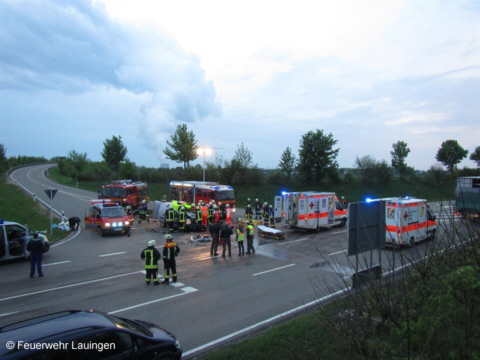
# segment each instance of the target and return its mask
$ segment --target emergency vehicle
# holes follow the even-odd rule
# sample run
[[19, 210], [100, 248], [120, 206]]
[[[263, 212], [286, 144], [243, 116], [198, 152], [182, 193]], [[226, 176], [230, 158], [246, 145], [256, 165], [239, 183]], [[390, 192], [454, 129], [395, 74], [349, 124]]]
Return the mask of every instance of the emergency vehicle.
[[147, 183], [139, 182], [134, 182], [131, 180], [115, 180], [110, 184], [106, 184], [102, 186], [102, 188], [98, 189], [98, 199], [108, 199], [124, 207], [130, 206], [132, 210], [138, 208], [144, 200], [148, 201], [148, 187]]
[[404, 245], [411, 247], [417, 242], [428, 239], [434, 239], [437, 229], [436, 217], [431, 212], [425, 199], [419, 199], [408, 197], [392, 197], [390, 198], [372, 199], [367, 199], [367, 202], [378, 201], [382, 200], [385, 201], [386, 215], [385, 213], [386, 233], [386, 244], [391, 246]]
[[337, 226], [345, 226], [347, 219], [347, 212], [341, 204], [336, 196], [334, 192], [317, 192], [310, 191], [306, 192], [282, 192], [283, 216], [283, 227], [290, 228], [295, 228], [319, 231], [323, 228]]
[[183, 201], [192, 204], [198, 205], [199, 200], [209, 204], [213, 199], [217, 205], [221, 202], [224, 205], [229, 205], [235, 213], [235, 193], [233, 187], [226, 185], [222, 185], [217, 182], [184, 181], [172, 181], [170, 184], [170, 196], [171, 200]]
[[455, 193], [456, 211], [465, 217], [473, 219], [480, 219], [480, 176], [470, 176], [468, 177], [461, 177], [457, 178], [457, 185]]
[[86, 211], [85, 216], [85, 229], [90, 230], [98, 230], [103, 237], [107, 234], [118, 233], [123, 233], [130, 236], [131, 222], [124, 208], [113, 201], [109, 199], [104, 199], [102, 200], [89, 200], [90, 206]]
[[[15, 222], [0, 220], [0, 261], [18, 258], [26, 258], [27, 252], [26, 245], [33, 237], [33, 232], [29, 230], [27, 226], [21, 225]], [[47, 237], [39, 232], [39, 237], [43, 242], [48, 242]]]

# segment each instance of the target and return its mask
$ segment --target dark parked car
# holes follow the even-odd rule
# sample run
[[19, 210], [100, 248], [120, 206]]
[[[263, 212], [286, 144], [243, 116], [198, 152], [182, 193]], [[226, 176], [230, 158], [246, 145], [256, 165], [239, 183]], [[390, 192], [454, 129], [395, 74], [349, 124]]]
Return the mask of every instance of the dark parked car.
[[182, 357], [182, 348], [174, 335], [156, 325], [144, 321], [121, 318], [97, 311], [82, 311], [74, 310], [54, 313], [16, 323], [0, 328], [0, 358], [5, 359], [51, 360], [62, 359], [72, 360], [83, 359], [87, 360], [106, 359], [139, 359], [176, 360]]

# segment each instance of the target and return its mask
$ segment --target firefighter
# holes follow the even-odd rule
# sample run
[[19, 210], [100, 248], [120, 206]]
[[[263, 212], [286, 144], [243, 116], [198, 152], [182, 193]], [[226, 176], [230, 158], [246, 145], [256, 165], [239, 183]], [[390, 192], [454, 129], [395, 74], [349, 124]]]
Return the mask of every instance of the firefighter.
[[263, 208], [263, 218], [265, 226], [268, 226], [269, 218], [269, 208], [267, 203], [265, 201]]
[[229, 204], [226, 204], [225, 209], [225, 219], [227, 224], [231, 225], [232, 223], [231, 216], [232, 218], [232, 212]]
[[260, 220], [261, 218], [261, 209], [262, 207], [260, 201], [257, 199], [256, 198], [255, 205], [255, 218], [256, 220]]
[[238, 226], [236, 230], [236, 239], [238, 246], [239, 252], [238, 256], [245, 255], [244, 246], [245, 234], [244, 229], [241, 222], [241, 219], [238, 219]]
[[149, 223], [149, 221], [147, 211], [147, 205], [146, 200], [142, 200], [142, 204], [140, 208], [139, 213], [138, 224], [140, 224], [142, 220], [147, 220], [147, 223]]
[[165, 278], [162, 284], [169, 284], [170, 271], [171, 269], [173, 283], [177, 282], [176, 260], [176, 256], [180, 253], [180, 249], [177, 243], [173, 241], [172, 235], [168, 234], [164, 236], [166, 243], [163, 249], [163, 253], [164, 269]]
[[251, 200], [252, 199], [248, 198], [246, 203], [246, 207], [251, 206]]
[[156, 241], [152, 239], [148, 241], [148, 247], [141, 251], [141, 259], [145, 259], [146, 281], [146, 285], [150, 285], [152, 277], [154, 285], [159, 285], [158, 278], [158, 261], [160, 258], [160, 254], [158, 250], [154, 246]]
[[167, 207], [166, 214], [165, 219], [166, 217], [167, 226], [169, 230], [169, 232], [174, 232], [174, 225], [175, 211], [171, 205], [168, 205]]
[[197, 207], [196, 208], [196, 216], [198, 224], [202, 224], [203, 218], [202, 219], [201, 203], [199, 202]]
[[347, 202], [344, 196], [342, 196], [342, 204], [345, 209], [347, 206]]
[[206, 228], [208, 225], [208, 207], [204, 204], [203, 203], [201, 207], [202, 221], [202, 226], [203, 224]]
[[209, 204], [208, 213], [208, 223], [209, 225], [213, 223], [214, 223], [214, 211], [213, 204], [211, 203]]
[[252, 221], [249, 221], [247, 227], [246, 231], [247, 239], [247, 254], [255, 253], [255, 250], [253, 245], [254, 233], [254, 227]]
[[220, 218], [221, 220], [225, 220], [225, 205], [220, 202], [219, 202]]
[[248, 220], [252, 220], [253, 218], [253, 211], [251, 207], [251, 205], [247, 205], [247, 207], [245, 211], [245, 218]]
[[185, 227], [186, 219], [186, 213], [185, 208], [186, 207], [182, 206], [179, 211], [178, 213], [179, 225], [179, 230], [183, 232], [187, 229]]
[[275, 213], [273, 208], [271, 204], [269, 207], [269, 218], [270, 226], [271, 228], [275, 228]]
[[218, 205], [215, 205], [213, 206], [214, 210], [214, 223], [218, 223], [220, 220], [220, 212], [217, 206]]

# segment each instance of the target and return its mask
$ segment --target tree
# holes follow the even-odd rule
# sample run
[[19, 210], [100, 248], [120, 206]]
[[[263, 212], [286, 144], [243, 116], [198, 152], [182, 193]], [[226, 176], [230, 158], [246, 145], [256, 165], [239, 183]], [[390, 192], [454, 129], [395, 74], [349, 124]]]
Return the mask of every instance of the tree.
[[409, 155], [410, 150], [405, 142], [401, 141], [398, 141], [392, 145], [393, 149], [390, 153], [392, 155], [392, 159], [391, 163], [394, 168], [396, 168], [402, 179], [404, 177], [407, 170], [407, 166], [405, 162], [405, 158]]
[[339, 166], [335, 160], [340, 149], [333, 150], [333, 146], [339, 141], [333, 139], [332, 134], [324, 135], [322, 131], [317, 129], [316, 132], [310, 131], [302, 136], [300, 143], [298, 167], [299, 165], [299, 173], [303, 181], [307, 183], [320, 182], [331, 169], [335, 169]]
[[7, 164], [6, 149], [3, 143], [1, 144], [0, 145], [0, 172], [2, 172], [7, 169]]
[[251, 167], [252, 167], [252, 161], [253, 157], [251, 152], [244, 145], [242, 141], [241, 145], [237, 145], [237, 150], [235, 151], [235, 155], [233, 159], [231, 160], [235, 160], [241, 168], [243, 168], [247, 169]]
[[450, 173], [453, 174], [455, 170], [456, 166], [455, 165], [461, 162], [468, 154], [468, 150], [463, 149], [456, 140], [447, 140], [442, 142], [441, 146], [437, 152], [436, 156], [436, 160], [440, 162], [445, 166], [446, 166]]
[[124, 160], [127, 153], [127, 149], [124, 145], [121, 139], [121, 136], [115, 137], [117, 136], [112, 136], [112, 138], [104, 141], [104, 149], [101, 154], [107, 164], [111, 166], [115, 171], [118, 171], [120, 163]]
[[289, 147], [287, 147], [283, 153], [282, 153], [280, 161], [278, 165], [281, 170], [286, 177], [288, 182], [290, 182], [292, 174], [293, 174], [295, 168], [296, 162], [296, 158]]
[[371, 155], [367, 155], [361, 158], [357, 157], [355, 161], [356, 166], [360, 173], [363, 183], [369, 185], [384, 185], [389, 184], [392, 178], [392, 169], [385, 160], [377, 161]]
[[252, 153], [248, 150], [242, 142], [241, 145], [237, 145], [237, 150], [235, 151], [235, 155], [231, 161], [225, 163], [225, 168], [223, 172], [222, 177], [229, 183], [233, 185], [245, 184], [252, 183], [258, 183], [259, 179], [259, 172], [256, 164], [252, 162], [253, 157]]
[[77, 152], [74, 150], [70, 150], [66, 159], [65, 164], [67, 168], [68, 175], [78, 181], [79, 176], [85, 168], [88, 163], [87, 154], [86, 152], [82, 154]]
[[174, 134], [171, 138], [171, 142], [167, 141], [167, 146], [163, 151], [167, 159], [169, 159], [178, 162], [183, 162], [184, 169], [190, 167], [190, 161], [195, 160], [198, 156], [197, 152], [196, 154], [197, 144], [193, 131], [188, 131], [186, 123], [178, 126]]
[[470, 160], [474, 161], [477, 165], [477, 167], [480, 167], [480, 146], [479, 146], [475, 148], [475, 151], [470, 154]]

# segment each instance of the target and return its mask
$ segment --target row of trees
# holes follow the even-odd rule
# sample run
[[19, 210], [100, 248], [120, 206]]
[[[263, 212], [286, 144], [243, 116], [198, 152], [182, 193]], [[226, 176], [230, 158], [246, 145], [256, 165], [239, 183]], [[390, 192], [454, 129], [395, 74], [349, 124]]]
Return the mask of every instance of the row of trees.
[[[234, 185], [243, 184], [257, 184], [263, 180], [276, 184], [296, 182], [308, 184], [340, 180], [340, 174], [336, 159], [340, 149], [335, 147], [337, 143], [332, 134], [326, 134], [319, 129], [305, 133], [301, 139], [297, 157], [289, 146], [282, 153], [276, 170], [266, 175], [253, 161], [253, 155], [243, 143], [239, 144], [232, 160], [225, 160], [218, 154], [213, 161], [205, 163], [209, 178], [220, 182]], [[88, 159], [87, 154], [71, 150], [66, 158], [51, 159], [58, 162], [61, 172], [75, 180], [89, 180], [104, 181], [115, 177], [151, 181], [167, 181], [173, 178], [182, 178], [196, 180], [202, 180], [202, 169], [200, 165], [190, 166], [190, 163], [198, 158], [198, 146], [193, 131], [189, 131], [186, 124], [179, 125], [164, 150], [167, 159], [184, 164], [176, 169], [157, 169], [138, 167], [127, 158], [128, 151], [120, 135], [104, 141], [104, 148], [102, 152], [103, 162], [93, 162]], [[402, 141], [398, 141], [392, 145], [391, 157], [391, 166], [384, 160], [378, 161], [370, 155], [355, 158], [355, 168], [344, 174], [344, 181], [351, 182], [357, 177], [367, 184], [388, 183], [396, 172], [402, 179], [415, 173], [414, 169], [408, 166], [406, 160], [410, 151], [408, 144]], [[436, 155], [436, 160], [443, 164], [451, 174], [455, 173], [457, 164], [467, 157], [468, 151], [462, 148], [456, 140], [447, 140], [442, 143]], [[13, 158], [7, 159], [5, 146], [0, 143], [0, 166], [2, 170], [21, 164]], [[469, 156], [480, 167], [480, 146]]]

